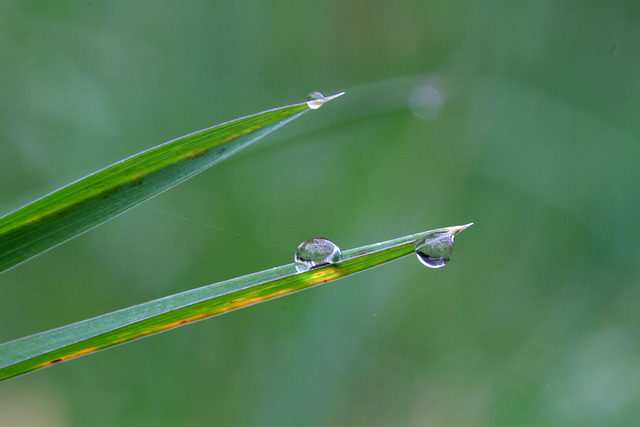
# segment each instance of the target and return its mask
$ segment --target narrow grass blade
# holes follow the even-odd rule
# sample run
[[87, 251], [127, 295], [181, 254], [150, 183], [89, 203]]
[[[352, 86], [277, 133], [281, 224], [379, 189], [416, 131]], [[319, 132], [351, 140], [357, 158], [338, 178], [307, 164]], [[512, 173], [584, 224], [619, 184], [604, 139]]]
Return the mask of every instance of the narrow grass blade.
[[289, 294], [344, 277], [414, 253], [417, 241], [423, 249], [431, 240], [437, 246], [443, 236], [454, 236], [471, 224], [467, 225], [438, 229], [345, 251], [340, 262], [326, 265], [300, 273], [296, 271], [294, 263], [196, 289], [142, 304], [56, 329], [13, 341], [0, 345], [0, 381], [113, 346], [164, 331], [193, 322]]
[[300, 103], [267, 111], [235, 120], [190, 134], [140, 153], [76, 181], [0, 218], [0, 273], [80, 234], [118, 215], [161, 192], [191, 177], [244, 148], [309, 110], [307, 103]]

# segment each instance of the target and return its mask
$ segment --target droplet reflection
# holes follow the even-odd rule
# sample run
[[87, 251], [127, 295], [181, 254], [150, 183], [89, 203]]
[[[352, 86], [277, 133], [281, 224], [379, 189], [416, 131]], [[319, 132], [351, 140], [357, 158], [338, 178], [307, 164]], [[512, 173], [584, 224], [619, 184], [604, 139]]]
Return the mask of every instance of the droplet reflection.
[[416, 254], [421, 263], [428, 267], [433, 268], [440, 268], [446, 265], [450, 261], [450, 257], [434, 257], [428, 254], [424, 253], [419, 250], [416, 250]]
[[307, 105], [312, 109], [317, 109], [319, 108], [324, 104], [325, 100], [324, 96], [319, 92], [312, 92], [308, 95], [307, 100]]
[[432, 268], [440, 268], [446, 265], [449, 261], [454, 248], [454, 234], [450, 233], [444, 233], [444, 234], [422, 241], [417, 242], [415, 252], [420, 262], [426, 266]]
[[295, 256], [295, 264], [297, 271], [302, 272], [317, 267], [338, 262], [341, 260], [341, 252], [340, 248], [328, 239], [320, 238], [313, 238], [304, 242], [297, 248]]

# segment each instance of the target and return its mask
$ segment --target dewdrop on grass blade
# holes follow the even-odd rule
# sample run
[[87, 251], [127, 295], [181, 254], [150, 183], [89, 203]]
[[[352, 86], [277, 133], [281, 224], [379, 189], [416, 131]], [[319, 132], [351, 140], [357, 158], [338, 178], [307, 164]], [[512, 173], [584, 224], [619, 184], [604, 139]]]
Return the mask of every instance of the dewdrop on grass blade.
[[415, 248], [415, 252], [419, 261], [424, 265], [431, 268], [440, 268], [445, 266], [450, 260], [454, 247], [454, 238], [456, 234], [474, 224], [470, 223], [428, 238], [417, 240]]
[[308, 95], [307, 99], [307, 103], [310, 109], [317, 109], [321, 107], [324, 103], [325, 101], [323, 94], [319, 92], [312, 92]]
[[340, 248], [328, 239], [318, 238], [313, 238], [304, 242], [297, 248], [294, 259], [297, 271], [302, 272], [309, 270], [309, 269], [335, 263], [340, 261], [342, 256]]
[[429, 244], [425, 244], [416, 248], [415, 252], [420, 262], [426, 266], [432, 268], [440, 268], [446, 265], [450, 260], [450, 256], [454, 247], [453, 236], [447, 236], [436, 239], [438, 241], [433, 241]]
[[345, 92], [338, 93], [338, 94], [326, 97], [320, 92], [311, 92], [308, 96], [306, 101], [309, 108], [313, 109], [317, 109], [321, 107], [324, 103], [328, 101], [338, 97], [344, 94]]

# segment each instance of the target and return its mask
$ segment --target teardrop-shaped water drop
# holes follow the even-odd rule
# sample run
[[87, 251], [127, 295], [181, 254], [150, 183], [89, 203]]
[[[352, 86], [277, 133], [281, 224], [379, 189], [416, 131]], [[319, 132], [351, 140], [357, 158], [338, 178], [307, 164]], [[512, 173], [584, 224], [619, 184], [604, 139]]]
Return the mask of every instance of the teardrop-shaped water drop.
[[341, 260], [341, 252], [340, 248], [328, 239], [320, 238], [312, 238], [302, 243], [297, 249], [295, 255], [295, 264], [297, 271], [302, 272], [317, 267], [338, 262]]
[[317, 109], [319, 108], [324, 104], [325, 100], [324, 96], [319, 92], [312, 92], [308, 95], [307, 100], [307, 105], [312, 109]]
[[450, 257], [434, 257], [428, 254], [422, 252], [416, 249], [416, 254], [421, 263], [428, 267], [433, 268], [440, 268], [446, 265], [450, 261]]
[[454, 234], [450, 233], [447, 233], [425, 240], [417, 242], [415, 251], [417, 256], [421, 263], [430, 268], [440, 268], [446, 265], [449, 261], [454, 248]]

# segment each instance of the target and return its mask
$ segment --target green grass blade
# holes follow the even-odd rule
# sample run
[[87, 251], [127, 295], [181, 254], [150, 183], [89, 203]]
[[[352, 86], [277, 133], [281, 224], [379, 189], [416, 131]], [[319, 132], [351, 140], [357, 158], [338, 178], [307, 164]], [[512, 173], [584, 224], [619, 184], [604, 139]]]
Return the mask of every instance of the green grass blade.
[[[301, 115], [310, 109], [306, 102], [267, 111], [235, 120], [193, 133], [144, 151], [76, 181], [0, 218], [0, 273], [70, 239], [118, 215], [161, 192], [193, 176], [235, 153]], [[341, 94], [325, 98], [330, 100]]]
[[199, 288], [139, 305], [0, 345], [0, 381], [39, 369], [80, 356], [200, 320], [299, 291], [344, 277], [414, 253], [417, 241], [422, 249], [432, 244], [435, 251], [439, 250], [443, 237], [456, 235], [471, 224], [424, 232], [343, 252], [342, 261], [298, 273], [293, 264], [283, 266]]

